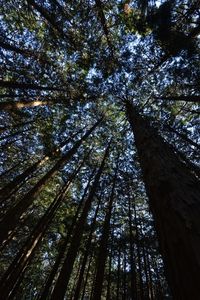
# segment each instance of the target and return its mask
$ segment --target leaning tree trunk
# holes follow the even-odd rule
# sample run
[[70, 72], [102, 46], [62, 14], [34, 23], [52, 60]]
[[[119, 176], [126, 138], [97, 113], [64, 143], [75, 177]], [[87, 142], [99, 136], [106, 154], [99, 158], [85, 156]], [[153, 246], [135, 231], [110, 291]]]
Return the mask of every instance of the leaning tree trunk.
[[100, 167], [96, 175], [92, 186], [89, 194], [85, 202], [85, 204], [83, 210], [74, 230], [74, 234], [72, 238], [71, 243], [69, 248], [58, 278], [55, 285], [52, 295], [50, 299], [55, 300], [63, 300], [67, 289], [69, 280], [71, 275], [75, 259], [81, 243], [81, 239], [84, 231], [84, 226], [86, 222], [88, 214], [94, 199], [95, 194], [97, 190], [100, 178], [103, 171], [104, 165], [109, 153], [110, 143], [109, 143], [108, 147], [107, 147]]
[[45, 233], [64, 199], [65, 196], [70, 187], [72, 182], [80, 170], [84, 163], [86, 158], [85, 158], [71, 175], [68, 180], [65, 186], [61, 190], [49, 207], [32, 232], [25, 244], [16, 256], [14, 260], [11, 264], [8, 269], [5, 273], [0, 282], [0, 295], [7, 299], [7, 296], [14, 290], [16, 285], [22, 276], [25, 269], [27, 265], [31, 260]]
[[135, 143], [137, 148], [147, 193], [152, 211], [154, 216], [155, 222], [169, 282], [175, 299], [197, 299], [200, 294], [200, 286], [199, 284], [200, 272], [200, 184], [198, 180], [180, 160], [178, 156], [173, 152], [171, 147], [162, 139], [154, 128], [150, 124], [147, 119], [142, 117], [130, 102], [126, 101], [126, 112], [135, 137]]
[[81, 139], [77, 141], [73, 147], [57, 161], [55, 165], [45, 174], [27, 194], [13, 207], [8, 211], [0, 223], [0, 243], [2, 243], [7, 239], [9, 235], [15, 228], [17, 226], [21, 216], [22, 216], [33, 202], [36, 195], [40, 192], [43, 187], [56, 172], [66, 163], [67, 163], [76, 152], [81, 145], [93, 131], [101, 121], [103, 119], [99, 119], [95, 124], [95, 125], [90, 128]]

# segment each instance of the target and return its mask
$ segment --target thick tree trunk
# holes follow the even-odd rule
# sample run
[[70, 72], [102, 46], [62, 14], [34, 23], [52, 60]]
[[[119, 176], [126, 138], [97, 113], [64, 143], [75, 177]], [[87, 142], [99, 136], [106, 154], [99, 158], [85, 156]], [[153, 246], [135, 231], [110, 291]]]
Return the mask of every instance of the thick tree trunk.
[[101, 296], [102, 292], [103, 284], [104, 277], [105, 267], [107, 256], [107, 252], [108, 242], [110, 230], [110, 223], [112, 212], [114, 197], [117, 175], [117, 169], [116, 167], [115, 175], [113, 180], [113, 184], [111, 193], [104, 222], [102, 235], [100, 243], [99, 251], [97, 259], [97, 269], [93, 293], [92, 300], [101, 300]]
[[104, 165], [109, 153], [110, 142], [108, 146], [109, 147], [107, 147], [100, 167], [95, 177], [94, 181], [87, 199], [84, 206], [83, 210], [74, 230], [74, 234], [72, 238], [71, 243], [69, 248], [58, 278], [55, 285], [51, 298], [53, 300], [63, 300], [67, 289], [68, 283], [70, 278], [74, 263], [78, 250], [80, 246], [81, 240], [84, 230], [84, 226], [86, 222], [89, 211], [91, 207], [91, 205], [94, 199], [95, 194], [97, 190], [100, 178], [103, 171]]
[[88, 130], [82, 138], [76, 142], [74, 146], [65, 154], [64, 154], [62, 158], [58, 160], [54, 166], [46, 173], [28, 193], [13, 207], [8, 211], [0, 223], [0, 243], [4, 243], [3, 242], [8, 236], [8, 234], [14, 230], [17, 225], [22, 214], [25, 213], [28, 208], [33, 202], [36, 195], [40, 192], [43, 187], [49, 180], [63, 165], [67, 163], [76, 152], [81, 145], [93, 131], [98, 125], [101, 121], [103, 119], [99, 119], [95, 124], [90, 130]]
[[137, 148], [147, 193], [155, 220], [157, 232], [160, 242], [160, 246], [164, 260], [170, 285], [175, 299], [194, 299], [199, 297], [200, 291], [199, 279], [200, 275], [200, 184], [197, 179], [184, 164], [180, 161], [178, 156], [173, 152], [171, 147], [160, 137], [155, 129], [153, 129], [147, 119], [141, 117], [137, 111], [130, 102], [126, 102], [127, 113], [135, 138], [135, 143]]

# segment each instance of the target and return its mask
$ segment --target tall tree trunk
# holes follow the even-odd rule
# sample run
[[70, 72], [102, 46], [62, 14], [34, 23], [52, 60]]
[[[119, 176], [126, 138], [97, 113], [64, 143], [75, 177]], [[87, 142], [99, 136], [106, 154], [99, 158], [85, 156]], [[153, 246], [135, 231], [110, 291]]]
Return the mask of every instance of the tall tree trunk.
[[81, 300], [83, 300], [85, 296], [85, 292], [89, 276], [90, 269], [93, 257], [93, 255], [91, 254], [87, 269], [87, 271], [84, 284], [82, 293]]
[[90, 177], [89, 178], [87, 185], [84, 190], [83, 195], [79, 203], [75, 214], [73, 217], [72, 222], [67, 233], [67, 235], [63, 242], [62, 242], [58, 255], [50, 273], [46, 282], [44, 289], [41, 294], [38, 298], [40, 300], [46, 299], [47, 298], [49, 293], [52, 286], [53, 281], [59, 268], [61, 262], [65, 254], [66, 250], [68, 244], [72, 233], [75, 226], [81, 209], [91, 182], [91, 180], [94, 174], [94, 172], [92, 172]]
[[173, 295], [175, 299], [189, 299], [199, 297], [200, 291], [199, 279], [200, 277], [200, 216], [200, 184], [197, 179], [184, 164], [180, 161], [178, 156], [173, 152], [171, 147], [160, 137], [155, 129], [150, 124], [147, 119], [142, 117], [129, 101], [126, 104], [127, 111], [126, 112], [135, 137], [135, 142], [139, 157], [146, 189], [150, 204], [154, 217], [160, 245]]
[[46, 212], [40, 220], [28, 239], [26, 243], [19, 252], [13, 261], [4, 275], [0, 283], [0, 294], [6, 299], [12, 291], [20, 278], [26, 266], [29, 262], [33, 256], [48, 227], [48, 226], [54, 217], [57, 210], [64, 199], [65, 195], [69, 189], [72, 182], [80, 170], [83, 165], [85, 160], [84, 160], [69, 178], [67, 183], [61, 190], [49, 207]]
[[87, 131], [81, 139], [77, 141], [73, 147], [57, 161], [55, 165], [46, 173], [28, 193], [13, 207], [7, 212], [5, 216], [0, 223], [0, 243], [4, 243], [2, 242], [7, 239], [9, 232], [10, 232], [15, 229], [19, 221], [19, 220], [23, 213], [25, 213], [28, 208], [33, 202], [36, 195], [40, 192], [43, 187], [49, 180], [63, 165], [67, 163], [76, 152], [81, 145], [93, 131], [98, 125], [101, 121], [103, 119], [99, 119], [91, 129]]
[[111, 280], [112, 268], [112, 264], [113, 248], [113, 244], [114, 228], [111, 235], [110, 250], [109, 260], [108, 275], [107, 289], [106, 296], [106, 300], [110, 300], [111, 298]]
[[129, 236], [130, 254], [130, 258], [131, 276], [131, 299], [133, 300], [137, 300], [137, 296], [136, 279], [136, 264], [134, 261], [134, 247], [133, 230], [133, 225], [132, 217], [130, 195], [128, 198], [128, 209], [129, 227]]
[[101, 300], [101, 296], [102, 292], [103, 284], [104, 277], [105, 267], [107, 256], [107, 252], [108, 242], [110, 230], [110, 223], [112, 212], [114, 198], [115, 186], [116, 186], [117, 174], [118, 168], [116, 168], [115, 174], [114, 176], [112, 189], [108, 205], [104, 223], [102, 235], [100, 243], [99, 251], [97, 259], [97, 269], [93, 294], [92, 299], [93, 300]]
[[117, 270], [117, 286], [116, 295], [116, 299], [119, 300], [120, 298], [120, 289], [121, 273], [121, 246], [119, 243], [118, 255]]
[[94, 231], [96, 223], [96, 220], [99, 209], [100, 202], [101, 198], [100, 198], [98, 202], [97, 209], [96, 207], [95, 215], [93, 219], [93, 221], [91, 225], [90, 232], [85, 248], [85, 251], [84, 256], [82, 261], [82, 265], [80, 271], [79, 277], [73, 299], [76, 300], [80, 299], [79, 298], [80, 293], [83, 279], [84, 274], [88, 258], [89, 254], [90, 256], [90, 251], [92, 240], [92, 238]]
[[106, 149], [102, 162], [96, 175], [92, 186], [89, 194], [85, 203], [83, 210], [74, 230], [74, 234], [72, 238], [71, 243], [69, 248], [58, 278], [55, 285], [51, 298], [53, 300], [60, 300], [64, 299], [68, 284], [70, 278], [74, 263], [78, 250], [80, 246], [81, 240], [84, 230], [84, 226], [86, 222], [88, 214], [96, 192], [97, 190], [100, 178], [103, 171], [104, 165], [109, 153], [110, 143]]
[[136, 209], [135, 200], [133, 196], [133, 202], [134, 216], [134, 220], [136, 235], [135, 240], [136, 244], [137, 258], [138, 262], [139, 276], [139, 284], [140, 290], [139, 295], [140, 293], [140, 299], [143, 300], [144, 300], [144, 286], [142, 270], [143, 270], [142, 263], [141, 255], [140, 250], [140, 240], [138, 226], [137, 213]]

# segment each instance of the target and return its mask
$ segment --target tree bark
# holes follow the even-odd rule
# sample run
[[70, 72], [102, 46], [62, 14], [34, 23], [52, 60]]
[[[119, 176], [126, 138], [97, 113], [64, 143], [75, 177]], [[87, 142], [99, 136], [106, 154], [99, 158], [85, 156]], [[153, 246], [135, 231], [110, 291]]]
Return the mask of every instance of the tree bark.
[[175, 299], [189, 299], [198, 297], [200, 293], [200, 287], [199, 283], [200, 271], [200, 184], [197, 179], [184, 164], [180, 161], [178, 156], [173, 152], [171, 148], [158, 134], [156, 130], [152, 128], [148, 120], [142, 117], [130, 102], [126, 102], [126, 112], [135, 137], [135, 141], [140, 161], [147, 193], [154, 218], [167, 273], [172, 292]]

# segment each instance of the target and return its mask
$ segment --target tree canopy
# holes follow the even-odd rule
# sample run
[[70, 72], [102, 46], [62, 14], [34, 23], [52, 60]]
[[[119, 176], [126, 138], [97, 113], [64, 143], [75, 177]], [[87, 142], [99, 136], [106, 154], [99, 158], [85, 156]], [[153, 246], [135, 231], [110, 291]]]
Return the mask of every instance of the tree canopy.
[[0, 299], [27, 299], [121, 300], [198, 299], [200, 292], [199, 280], [200, 274], [200, 223], [199, 219], [200, 207], [199, 131], [200, 75], [199, 45], [200, 41], [200, 17], [199, 0], [169, 0], [165, 1], [145, 0], [75, 0], [71, 1], [55, 0], [26, 0], [6, 1], [0, 0], [0, 56], [1, 64], [0, 87], [0, 139], [1, 153], [0, 176], [1, 180], [0, 201], [1, 208], [0, 229], [1, 274], [0, 283]]

